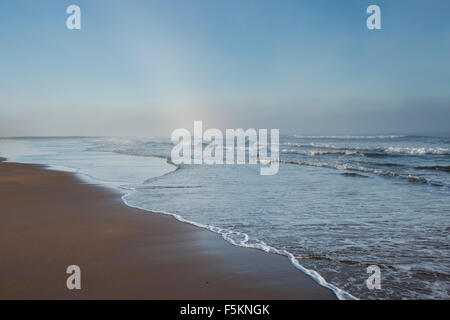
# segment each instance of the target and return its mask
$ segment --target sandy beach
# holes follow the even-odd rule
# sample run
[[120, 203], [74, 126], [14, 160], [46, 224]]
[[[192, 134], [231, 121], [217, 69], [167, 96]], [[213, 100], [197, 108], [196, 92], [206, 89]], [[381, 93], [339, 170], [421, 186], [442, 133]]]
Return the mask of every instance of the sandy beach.
[[[169, 216], [144, 211], [128, 207], [121, 201], [120, 194], [96, 185], [87, 184], [73, 174], [48, 170], [38, 165], [7, 163], [0, 161], [0, 299], [335, 299], [335, 295], [292, 266], [286, 257], [255, 250], [235, 247], [221, 239], [219, 235], [178, 221]], [[66, 287], [66, 268], [70, 265], [79, 265], [82, 273], [82, 289], [69, 291]]]

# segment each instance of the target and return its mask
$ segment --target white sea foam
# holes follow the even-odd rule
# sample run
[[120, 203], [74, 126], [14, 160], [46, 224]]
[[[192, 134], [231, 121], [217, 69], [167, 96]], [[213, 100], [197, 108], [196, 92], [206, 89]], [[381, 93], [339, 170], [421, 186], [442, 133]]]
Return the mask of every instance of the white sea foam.
[[439, 154], [443, 155], [446, 154], [450, 154], [450, 149], [441, 147], [425, 147], [421, 146], [417, 147], [395, 147], [392, 146], [387, 148], [386, 147], [385, 151], [391, 153], [402, 153], [412, 155], [416, 155], [435, 154]]
[[319, 139], [372, 139], [396, 139], [408, 137], [405, 135], [294, 135], [295, 138]]
[[[343, 145], [335, 145], [327, 143], [304, 143], [286, 142], [281, 145], [298, 148], [312, 148], [336, 150], [335, 153], [342, 152], [351, 152], [351, 154], [358, 152], [373, 152], [384, 153], [394, 155], [450, 155], [450, 149], [443, 147], [415, 146], [386, 146], [380, 145], [376, 146], [372, 145], [368, 146]], [[303, 154], [315, 155], [332, 154], [332, 151], [320, 150], [305, 151], [301, 149], [282, 149], [282, 152], [287, 152]]]

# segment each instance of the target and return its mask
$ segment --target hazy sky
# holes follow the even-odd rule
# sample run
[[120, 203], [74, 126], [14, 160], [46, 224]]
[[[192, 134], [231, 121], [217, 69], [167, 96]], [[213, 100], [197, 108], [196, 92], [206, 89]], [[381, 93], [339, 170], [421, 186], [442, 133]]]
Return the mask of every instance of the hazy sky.
[[[150, 0], [40, 1], [1, 0], [0, 8], [0, 136], [38, 135], [168, 135], [173, 129], [181, 127], [192, 128], [193, 120], [204, 120], [204, 127], [233, 128], [280, 128], [281, 132], [294, 132], [303, 134], [418, 133], [450, 132], [450, 1], [410, 0], [371, 1], [353, 0], [334, 1], [300, 0]], [[366, 28], [366, 7], [374, 3], [381, 7], [382, 30], [371, 31]], [[66, 25], [66, 7], [74, 3], [81, 7], [81, 30], [67, 30]]]

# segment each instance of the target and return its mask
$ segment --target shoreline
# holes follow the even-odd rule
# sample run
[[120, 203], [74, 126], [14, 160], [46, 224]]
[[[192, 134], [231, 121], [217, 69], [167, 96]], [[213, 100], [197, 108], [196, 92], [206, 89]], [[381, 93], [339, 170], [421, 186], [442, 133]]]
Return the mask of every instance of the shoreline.
[[[54, 171], [42, 165], [6, 163], [0, 157], [0, 230], [0, 253], [2, 260], [0, 267], [0, 299], [337, 299], [332, 291], [318, 284], [306, 274], [294, 268], [286, 257], [253, 249], [237, 247], [224, 240], [217, 234], [195, 226], [177, 221], [171, 216], [130, 207], [123, 203], [120, 194], [104, 187], [85, 183], [73, 173]], [[80, 266], [82, 274], [82, 289], [71, 291], [66, 288], [66, 267], [74, 264]]]

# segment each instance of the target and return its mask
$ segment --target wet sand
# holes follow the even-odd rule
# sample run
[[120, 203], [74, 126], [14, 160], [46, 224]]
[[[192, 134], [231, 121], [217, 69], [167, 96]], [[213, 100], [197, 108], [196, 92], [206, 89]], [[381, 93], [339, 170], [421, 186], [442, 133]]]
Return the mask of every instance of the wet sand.
[[[0, 159], [0, 299], [335, 299], [335, 295], [292, 266], [286, 257], [262, 252], [258, 250], [235, 247], [225, 241], [218, 235], [200, 228], [179, 222], [172, 217], [128, 207], [121, 201], [120, 194], [100, 186], [85, 183], [74, 174], [48, 170], [38, 165], [6, 163]], [[66, 286], [66, 268], [70, 265], [78, 265], [81, 269], [81, 290], [68, 290]]]

